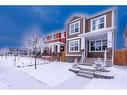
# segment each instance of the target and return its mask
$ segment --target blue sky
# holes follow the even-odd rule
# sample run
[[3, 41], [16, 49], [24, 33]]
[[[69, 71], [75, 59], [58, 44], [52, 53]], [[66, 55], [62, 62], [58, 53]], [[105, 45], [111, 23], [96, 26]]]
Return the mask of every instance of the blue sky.
[[127, 24], [127, 6], [118, 6], [117, 9], [117, 27], [116, 40], [116, 49], [122, 49], [124, 46], [124, 35], [125, 27]]
[[[0, 48], [9, 47], [21, 47], [22, 45], [22, 41], [24, 37], [25, 34], [27, 34], [27, 32], [26, 30], [30, 29], [33, 25], [37, 25], [40, 27], [41, 31], [42, 35], [43, 33], [44, 35], [56, 30], [63, 29], [64, 29], [64, 26], [65, 22], [72, 14], [77, 13], [81, 13], [90, 15], [95, 13], [106, 9], [113, 6], [0, 6]], [[122, 30], [124, 26], [123, 22], [125, 17], [121, 15], [117, 17], [121, 17], [122, 16], [122, 19], [119, 19], [119, 23], [120, 22], [122, 21], [122, 25], [121, 23], [120, 26], [123, 26], [119, 28], [120, 34], [118, 31], [117, 34], [123, 35], [121, 34], [123, 30]], [[121, 48], [122, 44], [118, 44], [117, 47], [120, 48]], [[123, 8], [122, 11], [118, 11], [120, 12], [124, 12], [125, 8]], [[120, 43], [121, 40], [116, 40]], [[122, 38], [122, 36], [116, 38]], [[120, 9], [119, 7], [118, 9]]]

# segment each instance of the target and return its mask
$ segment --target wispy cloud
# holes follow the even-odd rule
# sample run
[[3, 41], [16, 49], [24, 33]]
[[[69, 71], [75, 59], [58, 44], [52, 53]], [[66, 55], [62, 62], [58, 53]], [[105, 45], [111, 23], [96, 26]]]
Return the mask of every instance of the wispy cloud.
[[[46, 22], [51, 23], [51, 22], [57, 23], [59, 21], [53, 17], [59, 16], [60, 12], [59, 8], [49, 7], [48, 9], [47, 7], [35, 7], [33, 8], [33, 13], [34, 13], [40, 17], [41, 20], [46, 21]], [[53, 9], [52, 8], [53, 8]], [[52, 10], [51, 10], [52, 9]]]
[[17, 42], [18, 40], [12, 37], [4, 36], [0, 36], [0, 40], [3, 41], [8, 41]]

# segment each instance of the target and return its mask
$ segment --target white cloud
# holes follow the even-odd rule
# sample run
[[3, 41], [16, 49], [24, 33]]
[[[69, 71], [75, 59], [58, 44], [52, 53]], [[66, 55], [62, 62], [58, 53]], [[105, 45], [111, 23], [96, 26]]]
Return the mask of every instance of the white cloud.
[[58, 8], [50, 7], [34, 7], [33, 9], [33, 13], [34, 13], [40, 17], [40, 19], [49, 23], [54, 22], [56, 23], [59, 22], [56, 18], [53, 17], [58, 16], [59, 16], [60, 12]]

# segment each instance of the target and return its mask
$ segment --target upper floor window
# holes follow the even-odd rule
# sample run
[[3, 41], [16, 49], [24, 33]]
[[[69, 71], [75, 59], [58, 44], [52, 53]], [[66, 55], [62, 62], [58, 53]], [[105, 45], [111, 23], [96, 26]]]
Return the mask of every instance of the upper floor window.
[[70, 24], [70, 25], [69, 29], [70, 27], [69, 31], [70, 29], [69, 34], [70, 35], [76, 34], [80, 32], [80, 21]]
[[101, 17], [98, 22], [98, 29], [104, 28], [104, 23], [105, 25], [104, 21], [104, 17]]
[[96, 18], [92, 20], [91, 21], [91, 30], [93, 31], [94, 30], [101, 29], [105, 28], [106, 22], [106, 18], [105, 20], [106, 16], [102, 16], [97, 18]]
[[96, 30], [97, 22], [97, 20], [93, 20], [92, 23], [92, 30]]

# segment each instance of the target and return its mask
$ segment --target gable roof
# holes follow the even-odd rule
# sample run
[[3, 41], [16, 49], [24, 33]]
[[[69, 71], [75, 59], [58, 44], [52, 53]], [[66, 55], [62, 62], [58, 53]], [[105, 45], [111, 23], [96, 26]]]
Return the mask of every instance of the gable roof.
[[87, 14], [83, 14], [75, 13], [77, 14], [73, 14], [66, 22], [67, 23], [77, 19], [83, 18], [87, 17]]

